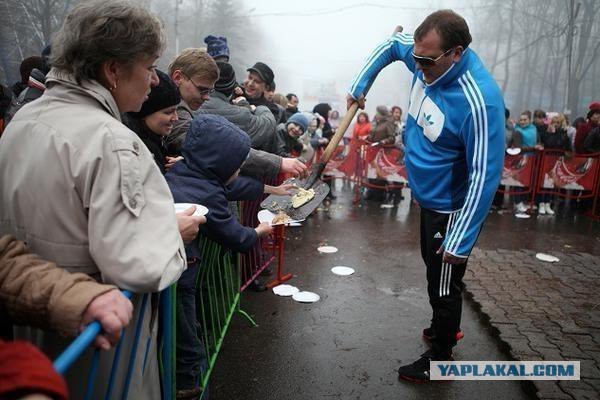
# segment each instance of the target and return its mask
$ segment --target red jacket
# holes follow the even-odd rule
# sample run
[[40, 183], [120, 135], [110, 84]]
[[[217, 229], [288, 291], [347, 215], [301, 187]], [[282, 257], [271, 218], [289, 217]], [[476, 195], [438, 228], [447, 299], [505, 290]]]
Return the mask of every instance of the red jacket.
[[6, 342], [0, 340], [0, 398], [8, 397], [9, 395], [18, 392], [20, 395], [42, 393], [56, 400], [66, 400], [68, 397], [67, 387], [63, 378], [55, 371], [51, 362], [43, 353], [30, 343], [22, 341]]
[[363, 139], [370, 133], [371, 129], [371, 125], [369, 122], [363, 123], [362, 124], [358, 122], [354, 124], [352, 139]]

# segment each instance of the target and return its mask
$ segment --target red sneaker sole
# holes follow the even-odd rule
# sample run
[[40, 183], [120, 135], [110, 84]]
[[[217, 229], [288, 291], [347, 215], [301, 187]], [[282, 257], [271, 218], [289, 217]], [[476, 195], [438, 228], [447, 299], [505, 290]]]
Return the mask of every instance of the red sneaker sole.
[[[464, 338], [464, 334], [462, 331], [458, 331], [456, 335], [456, 340], [458, 341]], [[428, 336], [423, 334], [422, 337], [424, 339], [428, 341], [432, 341], [433, 337], [434, 336]]]

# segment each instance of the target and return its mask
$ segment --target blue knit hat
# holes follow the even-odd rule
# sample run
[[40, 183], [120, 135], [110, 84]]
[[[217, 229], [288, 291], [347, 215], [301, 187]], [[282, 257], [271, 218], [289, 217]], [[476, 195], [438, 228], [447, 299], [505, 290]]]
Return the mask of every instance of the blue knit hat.
[[213, 59], [217, 57], [227, 57], [228, 62], [230, 55], [229, 50], [226, 37], [209, 35], [204, 38], [204, 41], [207, 45], [207, 52]]
[[303, 114], [301, 113], [294, 113], [287, 121], [286, 126], [286, 128], [289, 123], [293, 123], [297, 125], [301, 128], [303, 132], [305, 132], [308, 126], [309, 122], [308, 118]]

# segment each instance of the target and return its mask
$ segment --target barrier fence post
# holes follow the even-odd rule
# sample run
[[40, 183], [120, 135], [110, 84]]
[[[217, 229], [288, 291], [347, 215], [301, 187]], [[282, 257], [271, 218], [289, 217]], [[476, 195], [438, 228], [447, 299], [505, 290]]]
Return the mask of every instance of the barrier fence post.
[[275, 226], [275, 233], [277, 242], [278, 254], [277, 276], [276, 279], [267, 284], [267, 288], [271, 289], [276, 286], [281, 284], [291, 279], [293, 275], [290, 273], [286, 274], [282, 274], [284, 262], [284, 254], [285, 232], [285, 224]]

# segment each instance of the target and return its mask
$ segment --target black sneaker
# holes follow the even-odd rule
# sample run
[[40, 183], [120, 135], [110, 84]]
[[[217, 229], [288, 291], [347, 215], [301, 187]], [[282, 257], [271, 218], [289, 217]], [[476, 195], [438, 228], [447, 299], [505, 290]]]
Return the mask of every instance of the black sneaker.
[[[433, 327], [430, 326], [430, 327], [423, 329], [422, 334], [423, 339], [430, 342], [434, 340], [435, 338], [435, 333]], [[456, 334], [456, 341], [457, 341], [461, 340], [464, 336], [463, 332], [459, 330]]]
[[[430, 361], [434, 360], [431, 351], [427, 351], [417, 360], [413, 363], [402, 366], [398, 369], [398, 375], [399, 379], [417, 383], [424, 383], [430, 381]], [[453, 360], [452, 355], [445, 360]]]

